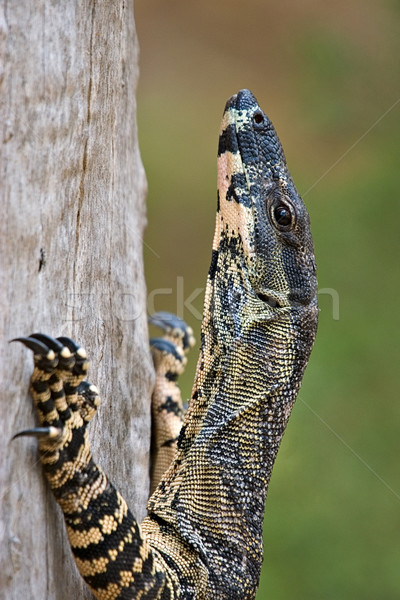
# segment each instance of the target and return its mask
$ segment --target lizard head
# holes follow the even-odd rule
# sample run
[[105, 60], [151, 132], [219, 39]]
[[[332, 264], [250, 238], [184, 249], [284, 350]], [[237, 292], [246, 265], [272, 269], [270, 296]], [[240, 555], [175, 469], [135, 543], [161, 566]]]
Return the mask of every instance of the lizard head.
[[218, 207], [213, 260], [216, 269], [217, 255], [223, 247], [229, 251], [231, 270], [245, 270], [249, 278], [241, 283], [269, 307], [316, 306], [316, 269], [309, 217], [305, 206], [291, 178], [280, 141], [271, 122], [259, 106], [254, 96], [247, 90], [242, 90], [227, 101], [222, 121], [218, 152]]

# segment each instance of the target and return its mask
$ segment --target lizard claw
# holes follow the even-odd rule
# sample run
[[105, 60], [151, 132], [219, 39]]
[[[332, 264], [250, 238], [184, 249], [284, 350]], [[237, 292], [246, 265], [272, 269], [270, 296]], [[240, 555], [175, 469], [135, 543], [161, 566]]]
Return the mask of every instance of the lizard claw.
[[79, 385], [77, 389], [78, 397], [79, 398], [78, 405], [79, 410], [81, 415], [85, 422], [89, 422], [95, 414], [97, 409], [100, 405], [101, 401], [98, 390], [96, 386], [86, 381], [82, 381]]
[[87, 401], [92, 401], [90, 402], [95, 403], [95, 399], [99, 397], [99, 392], [97, 386], [86, 381], [82, 381], [79, 385], [77, 389], [77, 392], [84, 397]]
[[87, 355], [85, 350], [74, 341], [71, 339], [67, 337], [62, 336], [57, 338], [58, 341], [62, 343], [64, 347], [68, 348], [72, 353], [76, 354], [82, 359], [86, 359]]
[[61, 353], [63, 349], [64, 345], [55, 339], [45, 334], [39, 333], [34, 333], [28, 337], [33, 338], [46, 345], [51, 349], [58, 353]]
[[[41, 341], [31, 336], [27, 337], [14, 338], [9, 342], [20, 342], [30, 349], [36, 354], [41, 356], [46, 357], [50, 360], [55, 359], [54, 351], [47, 346]], [[51, 352], [51, 356], [47, 356], [50, 354]], [[32, 335], [35, 336], [35, 334]]]
[[149, 323], [158, 327], [173, 337], [177, 337], [181, 338], [181, 342], [184, 350], [186, 350], [194, 345], [195, 341], [192, 328], [185, 323], [184, 321], [174, 314], [164, 311], [160, 311], [148, 317]]
[[150, 345], [152, 349], [158, 350], [164, 354], [172, 354], [177, 360], [182, 361], [183, 357], [178, 351], [177, 347], [170, 341], [163, 338], [150, 338]]
[[195, 342], [192, 329], [181, 319], [177, 316], [168, 312], [161, 311], [149, 316], [149, 323], [158, 327], [164, 331], [164, 337], [150, 338], [150, 343], [156, 372], [166, 377], [168, 381], [176, 381], [177, 378], [183, 371], [187, 361], [186, 355], [189, 349]]
[[52, 426], [47, 427], [39, 427], [23, 430], [15, 434], [11, 439], [12, 441], [20, 437], [29, 437], [43, 438], [48, 437], [52, 439], [58, 438], [62, 434], [62, 430], [60, 428]]

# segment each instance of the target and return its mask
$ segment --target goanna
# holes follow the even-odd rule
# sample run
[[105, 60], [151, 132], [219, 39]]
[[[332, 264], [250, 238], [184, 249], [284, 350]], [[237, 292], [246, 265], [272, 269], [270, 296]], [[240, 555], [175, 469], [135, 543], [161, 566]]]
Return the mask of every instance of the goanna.
[[[41, 334], [19, 339], [34, 351], [34, 369], [31, 388], [41, 427], [21, 433], [38, 435], [41, 460], [52, 490], [64, 514], [69, 539], [79, 571], [98, 599], [227, 600], [250, 600], [256, 596], [262, 560], [262, 531], [264, 507], [272, 467], [311, 351], [318, 323], [316, 268], [308, 214], [288, 172], [284, 154], [273, 126], [249, 90], [242, 90], [227, 102], [223, 117], [218, 150], [218, 204], [210, 270], [208, 274], [201, 337], [201, 348], [191, 400], [181, 428], [182, 405], [176, 381], [192, 338], [184, 323], [161, 312], [152, 319], [164, 329], [164, 336], [153, 341], [157, 381], [153, 399], [153, 413], [160, 438], [155, 440], [156, 454], [153, 478], [160, 479], [148, 503], [148, 515], [139, 526], [124, 500], [92, 458], [86, 428], [99, 403], [97, 388], [84, 381], [88, 367], [85, 351], [68, 338], [53, 339]], [[173, 460], [164, 475], [159, 474], [172, 456]]]

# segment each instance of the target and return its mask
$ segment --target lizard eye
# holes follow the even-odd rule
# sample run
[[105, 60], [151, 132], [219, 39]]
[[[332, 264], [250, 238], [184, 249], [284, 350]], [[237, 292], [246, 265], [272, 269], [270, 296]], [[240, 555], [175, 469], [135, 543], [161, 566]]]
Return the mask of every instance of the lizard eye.
[[282, 231], [287, 231], [291, 229], [294, 225], [295, 220], [293, 212], [289, 204], [284, 203], [281, 199], [277, 199], [271, 206], [271, 215], [274, 226], [278, 229]]

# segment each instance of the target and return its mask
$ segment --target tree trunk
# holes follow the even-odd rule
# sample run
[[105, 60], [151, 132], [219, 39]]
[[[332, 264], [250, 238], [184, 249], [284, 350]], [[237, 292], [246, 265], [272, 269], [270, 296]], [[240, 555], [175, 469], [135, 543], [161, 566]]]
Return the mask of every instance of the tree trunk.
[[144, 515], [148, 489], [148, 462], [150, 433], [150, 395], [154, 372], [148, 348], [141, 238], [145, 224], [144, 199], [146, 184], [137, 143], [135, 90], [138, 72], [136, 39], [132, 1], [114, 0], [51, 2], [36, 0], [11, 0], [0, 4], [0, 52], [3, 62], [0, 75], [2, 143], [1, 180], [1, 268], [0, 449], [0, 598], [45, 600], [92, 597], [75, 569], [61, 514], [42, 475], [34, 438], [25, 438], [9, 442], [15, 432], [34, 425], [34, 413], [28, 391], [33, 354], [20, 344], [7, 345], [7, 340], [39, 331], [55, 336], [66, 335], [82, 343], [91, 358], [90, 381], [98, 385], [103, 401], [90, 429], [94, 457], [117, 486], [140, 521]]

